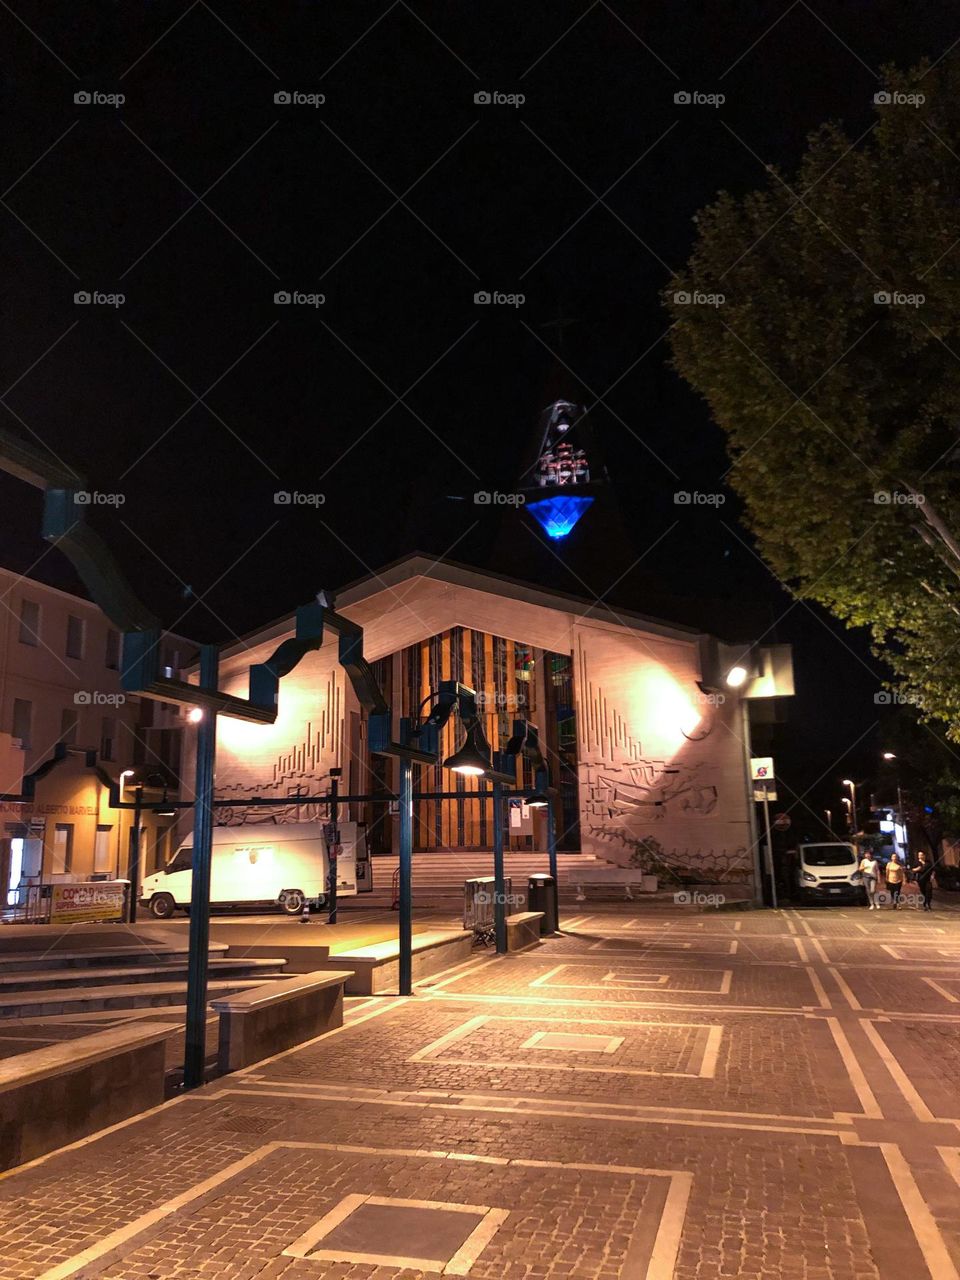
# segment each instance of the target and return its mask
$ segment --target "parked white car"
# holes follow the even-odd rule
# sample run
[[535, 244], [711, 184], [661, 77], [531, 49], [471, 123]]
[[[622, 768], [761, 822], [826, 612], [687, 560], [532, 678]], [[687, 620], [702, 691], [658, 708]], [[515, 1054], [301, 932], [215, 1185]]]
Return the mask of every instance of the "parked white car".
[[860, 859], [854, 844], [842, 842], [824, 842], [818, 843], [799, 844], [797, 851], [798, 857], [797, 876], [801, 898], [808, 900], [829, 901], [858, 900], [863, 897], [864, 892], [858, 869]]
[[[271, 826], [215, 827], [213, 831], [210, 902], [213, 907], [261, 908], [279, 905], [288, 915], [299, 915], [307, 902], [320, 907], [327, 900], [329, 864], [323, 823], [294, 823]], [[139, 902], [158, 918], [169, 918], [177, 908], [189, 909], [192, 889], [192, 833], [181, 845], [162, 871], [144, 877]], [[354, 822], [339, 822], [341, 849], [337, 862], [337, 896], [354, 896], [358, 891], [358, 871], [362, 890], [373, 887], [365, 843], [365, 827]]]

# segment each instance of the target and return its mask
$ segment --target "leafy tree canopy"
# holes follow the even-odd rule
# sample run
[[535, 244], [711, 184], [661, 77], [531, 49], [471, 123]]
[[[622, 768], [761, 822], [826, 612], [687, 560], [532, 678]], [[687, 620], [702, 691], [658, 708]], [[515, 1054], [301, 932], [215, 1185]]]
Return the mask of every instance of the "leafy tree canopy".
[[960, 742], [960, 59], [955, 57], [930, 70], [925, 64], [906, 73], [888, 67], [872, 127], [856, 138], [830, 122], [811, 135], [797, 172], [787, 176], [769, 166], [765, 186], [739, 198], [724, 192], [697, 217], [697, 237], [690, 261], [666, 289], [675, 367], [704, 398], [727, 437], [732, 466], [726, 479], [744, 499], [746, 520], [771, 568], [798, 596], [819, 602], [851, 626], [870, 628], [874, 644], [897, 676], [892, 698], [916, 704], [924, 717], [944, 722], [948, 736]]

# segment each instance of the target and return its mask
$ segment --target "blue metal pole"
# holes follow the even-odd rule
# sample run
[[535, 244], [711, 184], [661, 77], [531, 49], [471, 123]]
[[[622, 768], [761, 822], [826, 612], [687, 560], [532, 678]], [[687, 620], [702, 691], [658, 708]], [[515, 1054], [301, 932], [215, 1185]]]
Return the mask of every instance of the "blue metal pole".
[[412, 761], [401, 758], [400, 763], [399, 808], [400, 816], [399, 885], [399, 995], [406, 996], [412, 995], [412, 855], [413, 833], [413, 804]]
[[496, 943], [496, 952], [501, 955], [507, 953], [507, 942], [503, 834], [503, 787], [499, 781], [493, 781], [494, 865], [495, 893], [494, 912]]
[[328, 857], [329, 867], [329, 906], [328, 923], [334, 926], [337, 922], [338, 905], [337, 892], [338, 881], [339, 831], [339, 779], [335, 775], [331, 778], [330, 793], [330, 821], [332, 832]]
[[[191, 909], [190, 914], [187, 1001], [185, 1036], [184, 1087], [189, 1089], [203, 1085], [205, 1076], [210, 894], [215, 756], [217, 714], [208, 708], [198, 726], [193, 835]], [[215, 691], [218, 678], [218, 649], [214, 644], [201, 647], [200, 687]]]

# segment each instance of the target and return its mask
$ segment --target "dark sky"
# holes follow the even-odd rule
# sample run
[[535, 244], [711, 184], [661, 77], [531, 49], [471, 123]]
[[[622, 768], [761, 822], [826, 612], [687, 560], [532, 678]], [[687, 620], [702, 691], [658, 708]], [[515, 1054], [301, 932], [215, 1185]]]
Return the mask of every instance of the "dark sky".
[[[825, 804], [843, 771], [868, 772], [877, 753], [874, 694], [881, 678], [864, 642], [785, 595], [754, 556], [731, 493], [722, 509], [677, 511], [675, 490], [723, 491], [724, 444], [701, 403], [669, 369], [660, 291], [691, 249], [694, 214], [723, 187], [739, 194], [763, 182], [763, 163], [796, 164], [808, 132], [831, 117], [857, 136], [870, 123], [881, 64], [941, 58], [960, 33], [950, 6], [889, 0], [670, 2], [389, 3], [73, 3], [15, 0], [1, 8], [4, 98], [2, 428], [37, 439], [87, 476], [89, 488], [125, 498], [92, 516], [142, 594], [172, 627], [202, 639], [229, 638], [418, 547], [466, 560], [485, 544], [474, 506], [447, 497], [512, 486], [557, 358], [584, 384], [636, 554], [677, 593], [741, 604], [744, 623], [796, 644], [801, 693], [791, 712], [789, 755], [796, 792], [828, 774], [807, 802]], [[39, 495], [4, 477], [0, 561], [26, 570], [38, 554]], [[276, 506], [279, 489], [324, 494], [321, 507]], [[522, 307], [474, 305], [478, 290], [524, 294]], [[722, 107], [675, 104], [679, 90], [726, 95]], [[279, 290], [325, 295], [323, 306], [274, 304]], [[79, 290], [125, 296], [122, 306], [74, 304]], [[323, 106], [274, 103], [279, 91], [326, 95]], [[522, 105], [475, 104], [479, 91], [526, 97]], [[78, 92], [126, 95], [123, 105], [74, 102]], [[32, 572], [60, 576], [55, 550]]]

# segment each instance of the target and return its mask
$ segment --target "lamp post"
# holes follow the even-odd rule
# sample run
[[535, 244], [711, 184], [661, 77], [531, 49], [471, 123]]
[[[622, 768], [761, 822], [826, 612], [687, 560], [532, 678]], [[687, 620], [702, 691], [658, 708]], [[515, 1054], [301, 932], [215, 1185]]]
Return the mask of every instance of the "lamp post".
[[144, 785], [142, 781], [135, 786], [135, 807], [133, 813], [133, 820], [129, 833], [127, 878], [129, 882], [128, 924], [136, 924], [140, 873], [143, 795]]
[[851, 802], [849, 797], [843, 797], [842, 802], [845, 812], [848, 834], [853, 834], [854, 827], [851, 808]]
[[[184, 1087], [189, 1090], [204, 1083], [206, 1053], [207, 981], [209, 962], [209, 929], [215, 756], [217, 715], [212, 712], [198, 720], [196, 752], [196, 767], [188, 969], [184, 1071]], [[217, 689], [219, 653], [216, 645], [206, 644], [201, 647], [200, 666], [200, 687], [211, 692]]]
[[855, 832], [858, 826], [856, 800], [856, 783], [850, 779], [843, 779], [843, 785], [850, 789], [852, 831]]
[[831, 834], [833, 834], [832, 819], [832, 811], [829, 807], [824, 810], [826, 818], [827, 831]]
[[885, 763], [892, 764], [895, 771], [897, 799], [897, 824], [903, 834], [903, 851], [906, 859], [909, 855], [909, 837], [904, 812], [898, 758], [894, 752], [886, 751], [881, 754]]

